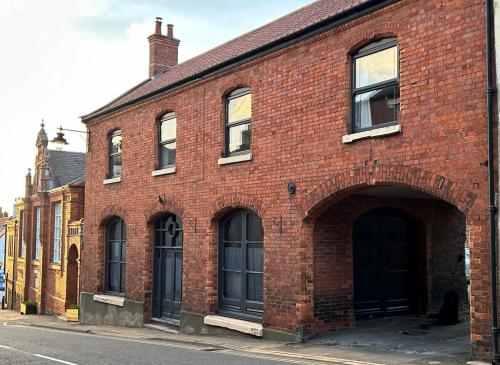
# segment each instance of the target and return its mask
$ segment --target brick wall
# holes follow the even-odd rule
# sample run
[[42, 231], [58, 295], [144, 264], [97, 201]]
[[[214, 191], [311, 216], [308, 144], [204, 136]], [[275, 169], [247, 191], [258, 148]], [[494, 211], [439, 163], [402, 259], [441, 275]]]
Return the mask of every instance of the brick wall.
[[[488, 263], [487, 208], [487, 169], [480, 163], [486, 159], [486, 134], [484, 10], [482, 1], [403, 0], [397, 4], [281, 51], [166, 96], [160, 96], [89, 124], [92, 137], [87, 158], [85, 215], [86, 223], [82, 273], [83, 292], [102, 292], [104, 276], [103, 225], [111, 216], [120, 216], [127, 223], [127, 298], [146, 302], [146, 311], [150, 311], [151, 274], [149, 221], [160, 211], [178, 214], [184, 222], [183, 310], [213, 314], [217, 307], [217, 221], [223, 214], [236, 207], [245, 207], [254, 211], [262, 218], [264, 229], [264, 327], [296, 333], [313, 323], [315, 306], [313, 274], [313, 212], [330, 206], [356, 189], [376, 184], [398, 184], [422, 190], [456, 206], [466, 217], [471, 234], [472, 275], [472, 341], [476, 357], [486, 356], [490, 348], [489, 282]], [[342, 136], [350, 132], [350, 53], [373, 40], [386, 36], [397, 37], [400, 53], [401, 114], [402, 133], [394, 136], [342, 144]], [[252, 161], [222, 166], [216, 164], [224, 146], [224, 95], [238, 86], [249, 86], [252, 91]], [[156, 167], [156, 120], [167, 111], [175, 111], [178, 119], [176, 174], [153, 177], [151, 173]], [[120, 184], [103, 185], [107, 170], [107, 136], [113, 129], [121, 129], [123, 137], [123, 170]], [[347, 286], [328, 299], [342, 303], [350, 296]], [[340, 307], [344, 327], [352, 322], [350, 307]], [[286, 187], [289, 180], [297, 183], [297, 194], [289, 197]], [[330, 254], [348, 253], [348, 247], [339, 245]], [[158, 203], [158, 196], [165, 196], [165, 204]], [[333, 278], [334, 274], [325, 271], [324, 275]], [[339, 267], [337, 275], [346, 276]]]

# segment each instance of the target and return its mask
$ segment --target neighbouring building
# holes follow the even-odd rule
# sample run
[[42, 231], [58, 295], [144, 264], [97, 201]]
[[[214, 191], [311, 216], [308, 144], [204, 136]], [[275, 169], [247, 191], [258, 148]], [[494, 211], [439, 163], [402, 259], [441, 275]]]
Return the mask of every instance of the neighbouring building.
[[7, 308], [18, 310], [20, 303], [29, 300], [36, 302], [39, 313], [51, 313], [62, 314], [71, 304], [78, 304], [80, 283], [79, 274], [79, 263], [83, 225], [85, 153], [49, 149], [43, 122], [36, 141], [37, 152], [33, 179], [30, 170], [26, 176], [24, 197], [17, 199], [14, 206], [14, 216], [7, 221], [6, 284], [5, 296]]
[[[298, 340], [323, 332], [355, 326], [358, 320], [380, 316], [439, 311], [446, 293], [454, 290], [459, 298], [463, 318], [470, 321], [470, 341], [474, 358], [488, 358], [491, 353], [491, 300], [489, 263], [487, 137], [486, 127], [485, 10], [484, 0], [429, 1], [321, 0], [178, 65], [178, 42], [170, 24], [163, 35], [161, 19], [157, 19], [155, 33], [149, 37], [150, 51], [149, 78], [107, 105], [81, 118], [91, 134], [86, 164], [85, 201], [85, 248], [82, 253], [81, 322], [138, 326], [153, 321], [177, 322], [185, 333], [207, 333], [215, 327], [239, 328], [252, 334]], [[470, 289], [466, 273], [466, 248], [470, 255]]]

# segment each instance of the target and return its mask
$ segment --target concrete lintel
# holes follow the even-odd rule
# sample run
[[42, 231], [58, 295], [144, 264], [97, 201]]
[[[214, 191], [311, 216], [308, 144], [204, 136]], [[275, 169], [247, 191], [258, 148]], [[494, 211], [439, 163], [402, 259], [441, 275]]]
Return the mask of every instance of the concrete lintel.
[[251, 161], [252, 159], [252, 153], [250, 152], [244, 154], [226, 157], [221, 158], [218, 160], [218, 164], [221, 165], [229, 164], [234, 163], [246, 161]]
[[107, 179], [104, 180], [103, 183], [105, 185], [117, 183], [121, 182], [121, 176], [116, 177]]
[[125, 298], [116, 296], [108, 295], [96, 294], [92, 297], [94, 301], [100, 302], [112, 305], [123, 307], [125, 302]]
[[176, 168], [175, 166], [171, 166], [158, 170], [156, 170], [152, 171], [151, 175], [154, 176], [158, 176], [170, 174], [174, 174], [176, 172]]
[[396, 134], [401, 132], [401, 125], [397, 124], [399, 125], [395, 125], [384, 127], [372, 129], [365, 131], [350, 134], [342, 136], [342, 141], [344, 144], [353, 142], [357, 140], [376, 137], [385, 136]]
[[243, 320], [227, 317], [216, 315], [208, 315], [204, 317], [204, 324], [211, 326], [221, 327], [244, 333], [250, 334], [259, 337], [263, 337], [263, 329], [262, 324]]

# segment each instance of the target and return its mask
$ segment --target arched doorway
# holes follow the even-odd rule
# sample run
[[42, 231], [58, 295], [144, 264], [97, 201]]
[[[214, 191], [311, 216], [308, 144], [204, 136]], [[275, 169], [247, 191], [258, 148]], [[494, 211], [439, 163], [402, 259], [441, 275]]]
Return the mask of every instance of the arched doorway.
[[247, 210], [240, 210], [230, 214], [221, 220], [219, 238], [220, 236], [219, 251], [219, 311], [227, 315], [259, 322], [262, 318], [263, 312], [263, 265], [264, 261], [263, 236], [262, 222], [258, 216]]
[[78, 251], [77, 247], [73, 243], [70, 247], [68, 251], [67, 266], [67, 272], [66, 299], [66, 308], [68, 308], [72, 305], [78, 304], [79, 273], [78, 262]]
[[412, 293], [416, 291], [415, 286], [418, 264], [416, 237], [416, 230], [413, 222], [397, 210], [388, 208], [378, 208], [363, 214], [353, 223], [353, 269], [354, 291], [354, 308], [357, 319], [371, 318], [392, 315], [409, 313], [412, 305], [411, 300]]
[[158, 218], [154, 223], [153, 248], [153, 302], [152, 309], [153, 319], [172, 320], [176, 321], [180, 320], [180, 314], [182, 298], [182, 284], [183, 230], [181, 220], [176, 215], [170, 214], [165, 214]]

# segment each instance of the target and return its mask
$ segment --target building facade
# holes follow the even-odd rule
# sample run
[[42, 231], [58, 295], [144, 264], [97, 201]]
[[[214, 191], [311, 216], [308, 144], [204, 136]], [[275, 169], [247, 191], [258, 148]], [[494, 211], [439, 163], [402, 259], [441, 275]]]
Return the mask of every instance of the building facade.
[[7, 221], [6, 284], [5, 296], [7, 309], [19, 310], [20, 303], [30, 300], [35, 302], [39, 313], [51, 313], [62, 314], [70, 305], [79, 303], [79, 262], [83, 224], [84, 184], [84, 174], [85, 154], [59, 150], [48, 149], [48, 139], [42, 124], [36, 143], [38, 151], [35, 162], [35, 172], [33, 179], [29, 171], [25, 183], [25, 196], [16, 200], [14, 217]]
[[[150, 78], [109, 104], [82, 118], [91, 135], [86, 169], [85, 236], [82, 270], [81, 323], [104, 323], [136, 326], [155, 320], [179, 324], [183, 331], [204, 333], [216, 326], [230, 328], [234, 318], [245, 321], [250, 333], [298, 340], [323, 332], [355, 326], [360, 319], [408, 313], [429, 313], [439, 311], [446, 293], [453, 292], [459, 299], [463, 319], [470, 320], [470, 340], [474, 358], [487, 358], [491, 350], [491, 307], [488, 226], [488, 183], [486, 129], [485, 12], [483, 1], [339, 1], [321, 0], [188, 61], [177, 65], [177, 41], [169, 24], [166, 36], [161, 33], [161, 20], [157, 21], [155, 33], [150, 38]], [[470, 273], [466, 273], [466, 252], [470, 252]]]

